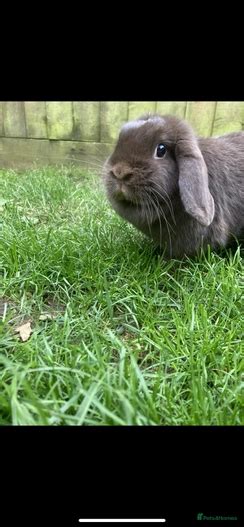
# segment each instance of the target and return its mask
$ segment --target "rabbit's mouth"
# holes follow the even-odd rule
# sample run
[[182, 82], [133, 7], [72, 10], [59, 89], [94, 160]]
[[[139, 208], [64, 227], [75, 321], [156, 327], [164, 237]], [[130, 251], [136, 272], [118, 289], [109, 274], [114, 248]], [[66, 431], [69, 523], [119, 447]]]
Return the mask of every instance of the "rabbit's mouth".
[[127, 206], [140, 208], [140, 203], [136, 197], [129, 193], [124, 193], [123, 191], [119, 190], [114, 193], [114, 197], [117, 202], [119, 202], [124, 205]]
[[121, 188], [118, 188], [114, 193], [114, 197], [117, 199], [115, 200], [122, 201], [130, 201], [128, 196], [126, 192], [124, 190], [122, 186]]
[[116, 188], [114, 191], [114, 196], [116, 200], [122, 202], [133, 203], [133, 197], [131, 192], [126, 184], [122, 182], [118, 182], [120, 183], [117, 183]]

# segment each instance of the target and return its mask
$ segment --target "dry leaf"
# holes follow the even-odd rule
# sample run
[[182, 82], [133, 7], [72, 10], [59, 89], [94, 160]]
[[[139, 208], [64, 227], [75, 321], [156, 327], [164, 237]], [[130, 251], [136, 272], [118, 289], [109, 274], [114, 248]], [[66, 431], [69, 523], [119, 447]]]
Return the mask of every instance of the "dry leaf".
[[22, 341], [24, 342], [28, 340], [32, 332], [31, 325], [31, 323], [29, 322], [26, 323], [16, 328], [15, 332], [18, 333]]
[[40, 322], [41, 321], [51, 320], [55, 317], [54, 316], [48, 313], [44, 313], [45, 314], [41, 314], [39, 317]]
[[40, 222], [39, 218], [32, 216], [26, 215], [21, 217], [22, 221], [29, 222], [35, 225], [36, 224]]

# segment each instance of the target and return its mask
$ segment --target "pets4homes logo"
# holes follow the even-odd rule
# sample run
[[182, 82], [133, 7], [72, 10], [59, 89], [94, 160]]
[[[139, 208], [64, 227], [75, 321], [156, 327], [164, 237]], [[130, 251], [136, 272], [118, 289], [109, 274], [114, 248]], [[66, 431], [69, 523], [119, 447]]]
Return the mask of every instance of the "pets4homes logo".
[[220, 520], [227, 521], [225, 520], [234, 521], [238, 520], [237, 516], [218, 515], [211, 515], [207, 516], [200, 512], [200, 513], [197, 514], [197, 520], [202, 521], [212, 521], [210, 520], [217, 521], [222, 521]]

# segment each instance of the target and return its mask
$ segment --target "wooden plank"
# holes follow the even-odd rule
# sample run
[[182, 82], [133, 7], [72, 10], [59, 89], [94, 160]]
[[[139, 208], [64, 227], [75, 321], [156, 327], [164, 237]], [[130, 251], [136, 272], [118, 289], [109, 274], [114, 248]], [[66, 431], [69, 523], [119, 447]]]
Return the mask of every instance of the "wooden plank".
[[102, 167], [105, 160], [112, 151], [114, 145], [108, 144], [87, 142], [67, 141], [51, 141], [43, 139], [24, 139], [0, 138], [0, 168], [7, 168], [22, 169], [35, 166], [56, 165], [75, 165], [84, 168], [88, 168], [96, 172], [101, 173]]
[[147, 102], [143, 102], [139, 101], [138, 102], [134, 101], [135, 102], [129, 102], [129, 106], [128, 119], [130, 121], [138, 118], [144, 114], [150, 113], [154, 114], [156, 111], [156, 102], [150, 102], [152, 101]]
[[100, 130], [100, 102], [89, 102], [73, 102], [73, 107], [74, 125], [73, 132], [72, 136], [73, 140], [99, 142]]
[[177, 117], [184, 118], [185, 116], [186, 106], [187, 102], [157, 102], [156, 105], [156, 112], [162, 115], [176, 115]]
[[184, 118], [190, 122], [194, 130], [198, 135], [203, 136], [211, 136], [216, 107], [216, 102], [210, 101], [212, 102], [205, 102], [202, 101], [198, 102], [187, 102], [186, 113]]
[[4, 136], [4, 132], [3, 117], [3, 102], [0, 102], [0, 137]]
[[4, 102], [3, 107], [4, 128], [6, 137], [26, 137], [26, 133], [25, 116], [24, 102]]
[[73, 121], [72, 102], [47, 102], [46, 105], [47, 119], [48, 137], [51, 139], [68, 139], [72, 140], [73, 128]]
[[7, 138], [3, 137], [5, 138], [0, 138], [0, 168], [27, 168], [36, 164], [39, 166], [44, 166], [48, 164], [49, 158], [49, 141], [47, 140], [30, 139], [18, 138]]
[[117, 139], [120, 127], [127, 121], [128, 113], [128, 102], [101, 102], [100, 113], [100, 141], [104, 143], [114, 143]]
[[101, 173], [104, 162], [113, 149], [113, 145], [109, 143], [95, 143], [89, 142], [67, 141], [51, 141], [50, 144], [49, 161], [53, 164], [74, 164], [83, 167], [91, 168], [96, 172]]
[[25, 102], [25, 106], [26, 124], [27, 137], [32, 138], [48, 138], [47, 131], [47, 124], [46, 107], [46, 103], [42, 101], [43, 102]]
[[238, 131], [244, 129], [244, 101], [240, 102], [218, 102], [217, 105], [214, 123], [213, 128], [213, 135], [221, 135], [230, 132], [234, 131]]

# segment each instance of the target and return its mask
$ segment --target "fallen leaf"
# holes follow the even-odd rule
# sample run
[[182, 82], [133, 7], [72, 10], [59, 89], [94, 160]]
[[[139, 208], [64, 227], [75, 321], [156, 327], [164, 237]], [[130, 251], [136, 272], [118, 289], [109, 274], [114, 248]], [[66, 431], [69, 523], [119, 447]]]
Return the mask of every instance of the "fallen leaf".
[[39, 320], [42, 321], [51, 320], [55, 318], [54, 315], [52, 315], [48, 313], [43, 313], [45, 314], [41, 314], [39, 317]]
[[37, 217], [30, 217], [29, 220], [32, 224], [37, 225], [35, 224], [39, 223], [40, 219]]
[[29, 322], [26, 323], [16, 328], [15, 332], [18, 333], [22, 341], [24, 342], [28, 340], [32, 332], [31, 325], [31, 323]]
[[30, 216], [26, 215], [28, 216], [23, 216], [21, 217], [22, 221], [29, 222], [35, 225], [35, 224], [39, 223], [40, 219], [39, 221], [39, 218], [32, 216]]

